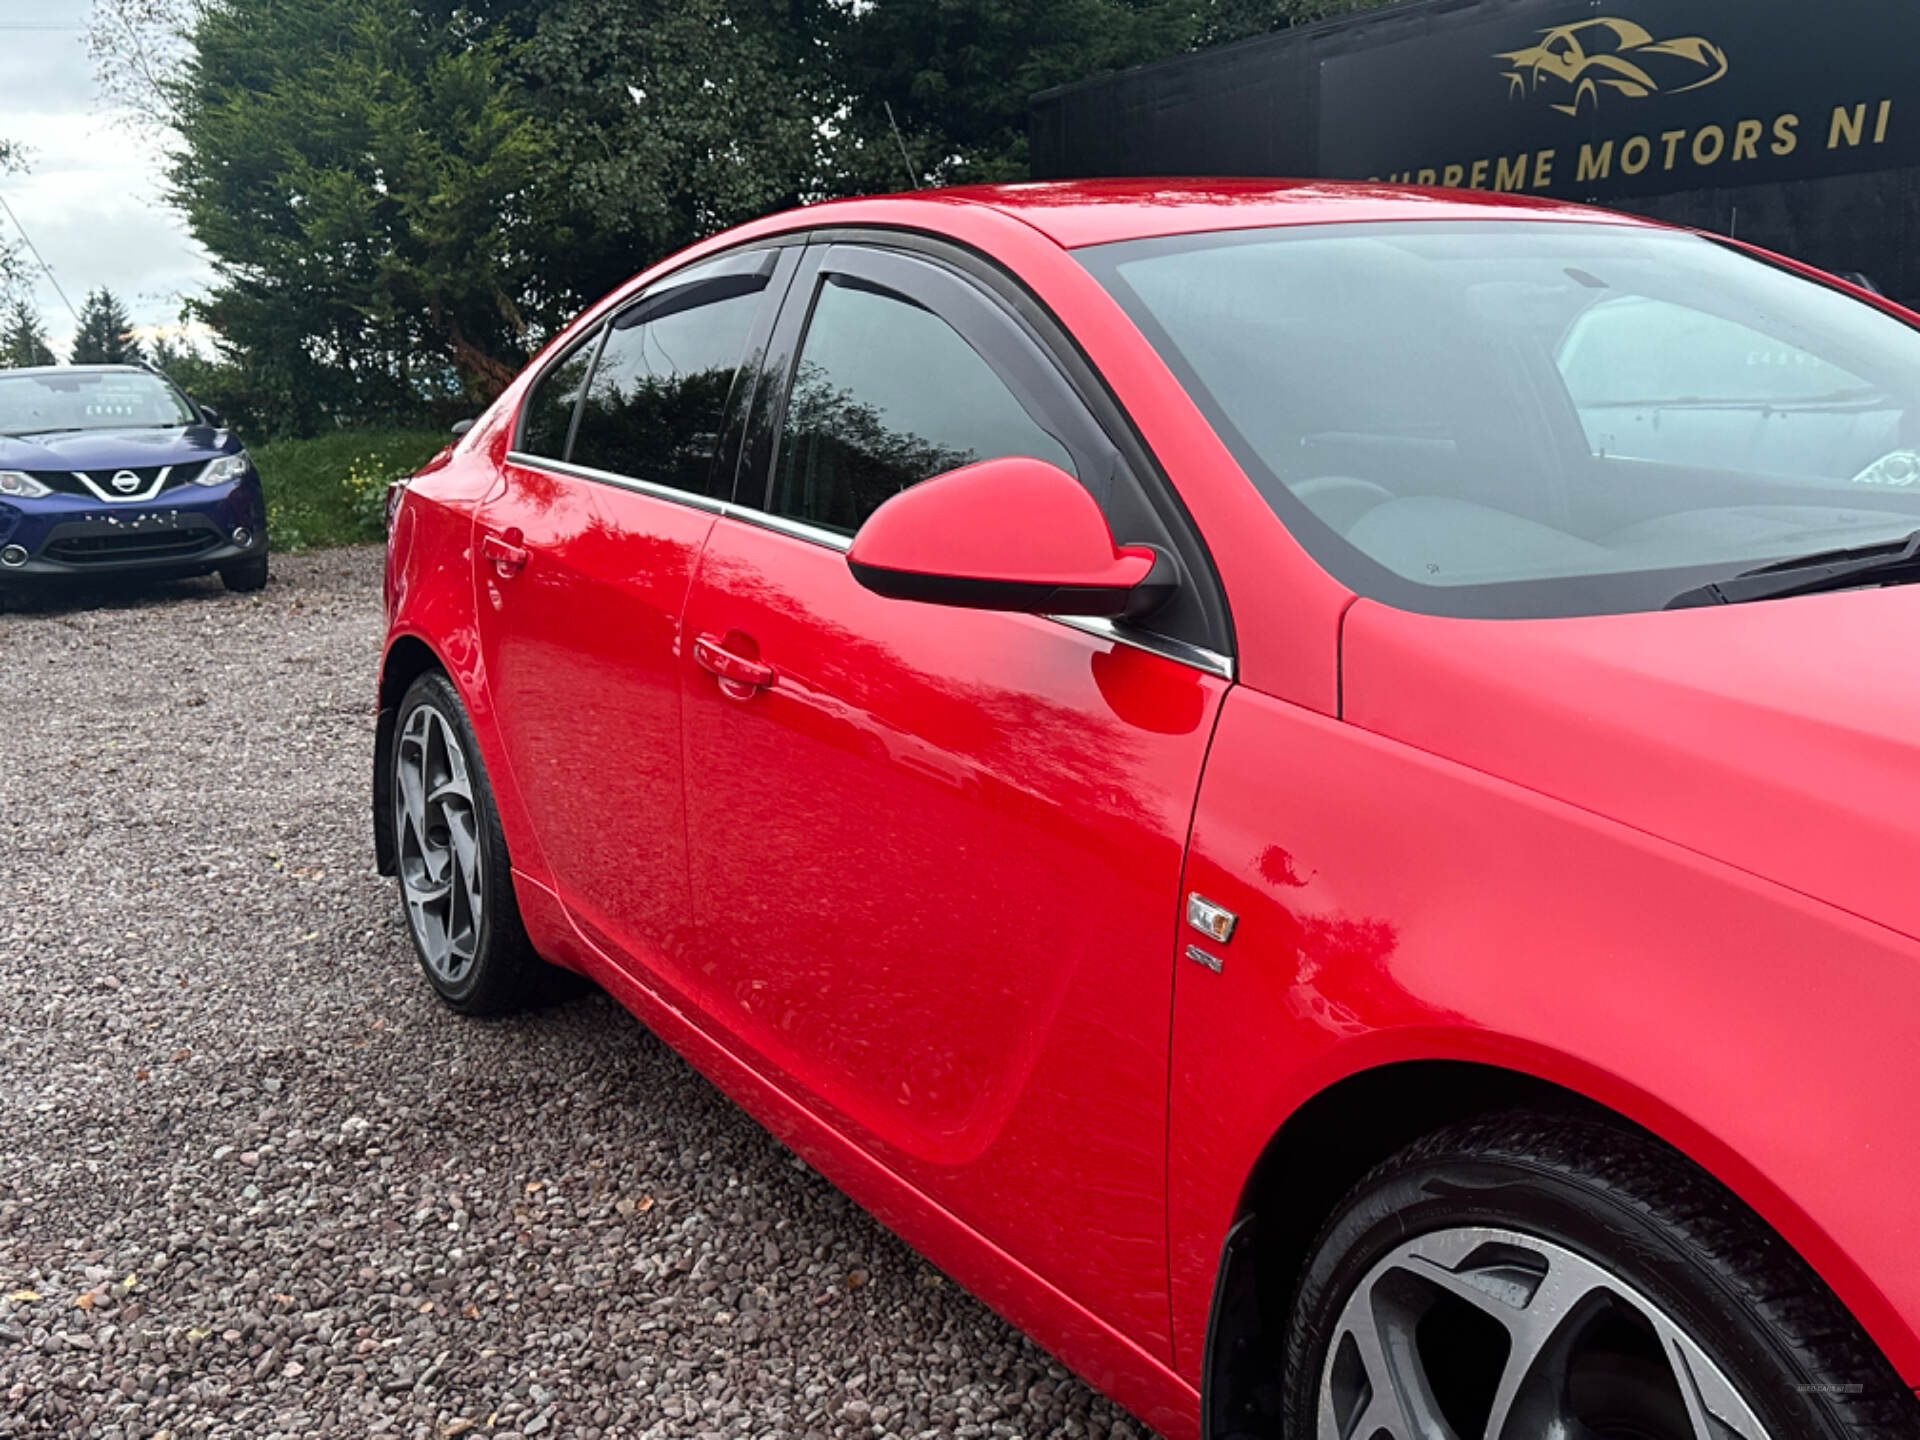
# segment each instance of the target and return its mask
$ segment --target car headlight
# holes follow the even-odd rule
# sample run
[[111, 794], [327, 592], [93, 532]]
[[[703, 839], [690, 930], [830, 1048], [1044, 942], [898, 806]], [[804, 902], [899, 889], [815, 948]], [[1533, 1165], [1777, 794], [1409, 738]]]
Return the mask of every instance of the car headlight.
[[210, 487], [226, 484], [239, 479], [247, 472], [251, 461], [244, 450], [236, 454], [220, 457], [208, 463], [197, 476], [193, 476], [193, 483]]
[[50, 488], [30, 475], [16, 471], [0, 471], [0, 495], [21, 498], [39, 498], [53, 493]]

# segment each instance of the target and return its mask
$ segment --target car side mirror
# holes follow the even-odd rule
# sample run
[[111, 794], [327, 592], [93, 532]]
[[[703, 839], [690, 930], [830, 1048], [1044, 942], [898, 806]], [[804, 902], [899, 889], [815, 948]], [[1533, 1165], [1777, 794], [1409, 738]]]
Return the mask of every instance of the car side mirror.
[[898, 493], [877, 508], [853, 538], [846, 560], [857, 583], [879, 595], [941, 605], [1026, 613], [1111, 617], [1142, 614], [1167, 598], [1176, 584], [1173, 563], [1150, 546], [1117, 546], [1100, 506], [1077, 480], [1056, 466], [1030, 457], [1009, 457], [979, 462], [935, 477]]
[[221, 413], [213, 407], [201, 404], [198, 408], [201, 417], [207, 425], [217, 429], [225, 427], [225, 420]]
[[476, 422], [474, 418], [463, 418], [452, 425], [451, 432], [456, 438], [465, 436], [468, 432], [472, 430]]

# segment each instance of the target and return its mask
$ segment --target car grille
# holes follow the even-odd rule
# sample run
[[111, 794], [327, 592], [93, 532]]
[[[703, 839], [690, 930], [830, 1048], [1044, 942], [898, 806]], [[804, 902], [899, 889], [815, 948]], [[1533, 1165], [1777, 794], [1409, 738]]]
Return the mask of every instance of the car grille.
[[45, 556], [73, 565], [125, 563], [131, 561], [185, 558], [219, 547], [222, 538], [220, 532], [207, 524], [108, 531], [68, 526], [58, 527], [42, 551]]
[[[179, 465], [102, 468], [81, 472], [57, 470], [39, 470], [24, 472], [57, 493], [97, 499], [104, 495], [114, 500], [150, 499], [161, 490], [169, 490], [188, 481], [202, 471], [208, 462], [198, 461]], [[134, 475], [139, 483], [134, 489], [123, 491], [114, 485], [114, 476], [128, 473]], [[164, 472], [164, 483], [154, 489]]]

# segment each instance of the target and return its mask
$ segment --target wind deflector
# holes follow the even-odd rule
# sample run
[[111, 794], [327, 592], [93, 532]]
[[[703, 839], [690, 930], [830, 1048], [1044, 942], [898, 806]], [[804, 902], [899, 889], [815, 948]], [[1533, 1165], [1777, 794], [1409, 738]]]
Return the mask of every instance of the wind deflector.
[[727, 268], [719, 273], [709, 270], [695, 278], [677, 277], [678, 283], [647, 295], [620, 313], [612, 322], [614, 330], [624, 330], [705, 304], [755, 293], [767, 287], [777, 262], [777, 250], [769, 249], [739, 258], [752, 263], [743, 266], [740, 261], [722, 262]]

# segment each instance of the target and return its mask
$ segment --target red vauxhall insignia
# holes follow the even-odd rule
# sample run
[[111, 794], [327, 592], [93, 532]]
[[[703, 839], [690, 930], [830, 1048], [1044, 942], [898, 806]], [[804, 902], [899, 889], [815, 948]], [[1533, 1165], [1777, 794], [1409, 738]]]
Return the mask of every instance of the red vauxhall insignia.
[[551, 962], [595, 979], [835, 1182], [980, 1296], [1166, 1435], [1314, 1440], [1883, 1440], [1920, 1435], [1920, 585], [1920, 321], [1860, 289], [1731, 243], [1584, 209], [1388, 187], [1225, 183], [1032, 185], [833, 203], [729, 231], [661, 264], [590, 310], [397, 499], [389, 547], [375, 834], [431, 985], [459, 1011], [507, 1009]]

